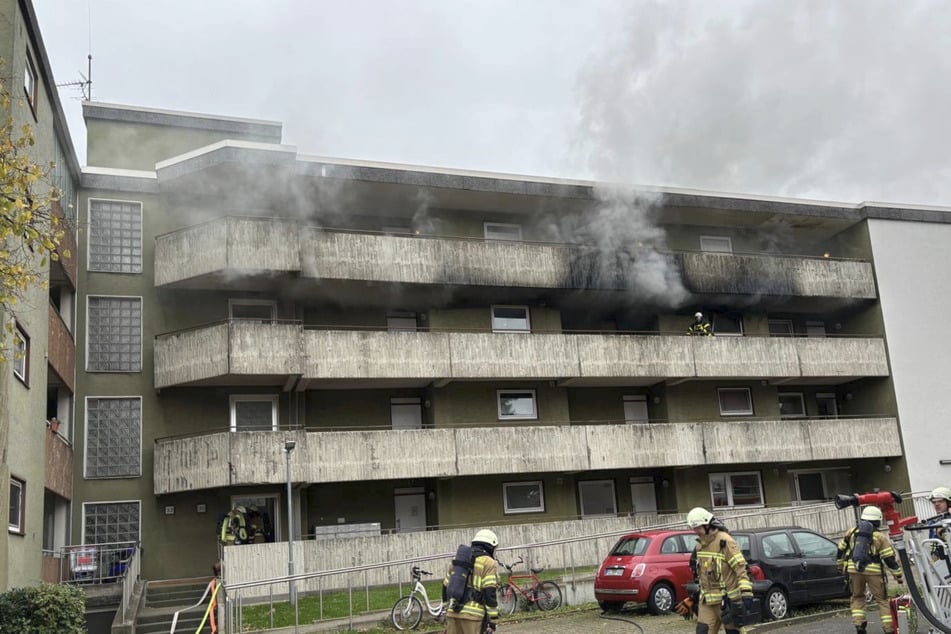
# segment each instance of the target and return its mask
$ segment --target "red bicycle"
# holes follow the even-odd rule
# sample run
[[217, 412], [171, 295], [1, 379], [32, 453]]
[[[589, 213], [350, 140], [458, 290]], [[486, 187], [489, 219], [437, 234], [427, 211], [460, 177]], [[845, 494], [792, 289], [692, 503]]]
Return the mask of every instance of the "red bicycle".
[[503, 615], [511, 615], [516, 611], [520, 603], [527, 605], [535, 605], [542, 611], [552, 610], [560, 606], [562, 601], [562, 590], [554, 581], [541, 581], [537, 575], [542, 572], [545, 568], [529, 568], [529, 574], [518, 574], [513, 572], [513, 568], [518, 565], [524, 563], [524, 559], [520, 555], [518, 560], [511, 564], [506, 564], [501, 561], [497, 562], [508, 571], [508, 578], [505, 583], [501, 584], [498, 591], [499, 612]]

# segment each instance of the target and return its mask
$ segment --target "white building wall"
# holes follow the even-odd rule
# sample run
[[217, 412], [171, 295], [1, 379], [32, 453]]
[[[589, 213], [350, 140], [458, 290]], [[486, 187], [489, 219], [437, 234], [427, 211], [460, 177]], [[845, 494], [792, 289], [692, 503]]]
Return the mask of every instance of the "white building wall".
[[938, 460], [951, 460], [951, 398], [951, 337], [948, 332], [951, 321], [951, 296], [949, 278], [951, 274], [951, 224], [869, 219], [869, 230], [900, 421], [911, 486], [914, 491], [929, 490], [939, 485], [951, 486], [951, 465], [940, 465]]

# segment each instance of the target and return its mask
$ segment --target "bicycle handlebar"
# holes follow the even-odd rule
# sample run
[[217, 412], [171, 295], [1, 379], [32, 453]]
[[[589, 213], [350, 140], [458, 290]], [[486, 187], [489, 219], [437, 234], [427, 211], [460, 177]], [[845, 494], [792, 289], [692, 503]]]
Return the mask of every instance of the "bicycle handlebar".
[[511, 564], [506, 564], [498, 559], [498, 563], [499, 563], [511, 573], [514, 567], [520, 564], [524, 563], [523, 556], [519, 555], [519, 559]]
[[418, 566], [413, 566], [411, 570], [414, 577], [419, 577], [417, 576], [423, 575], [432, 576], [432, 573], [423, 569]]

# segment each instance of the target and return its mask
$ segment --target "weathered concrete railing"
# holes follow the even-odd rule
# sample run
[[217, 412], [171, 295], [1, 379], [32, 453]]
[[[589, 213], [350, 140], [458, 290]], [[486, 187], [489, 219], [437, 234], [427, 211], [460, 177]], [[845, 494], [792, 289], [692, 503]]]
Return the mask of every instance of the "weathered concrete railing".
[[[594, 425], [507, 427], [478, 427], [338, 432], [215, 432], [202, 435], [157, 440], [154, 449], [154, 486], [156, 495], [192, 490], [251, 484], [281, 484], [285, 482], [281, 439], [295, 439], [297, 456], [292, 464], [292, 481], [316, 483], [484, 475], [492, 474], [599, 470], [780, 462], [794, 454], [801, 461], [901, 456], [897, 419], [891, 418], [748, 421], [722, 421], [627, 425]], [[856, 433], [867, 439], [864, 443], [848, 442]], [[540, 444], [550, 448], [545, 452], [534, 451]]]

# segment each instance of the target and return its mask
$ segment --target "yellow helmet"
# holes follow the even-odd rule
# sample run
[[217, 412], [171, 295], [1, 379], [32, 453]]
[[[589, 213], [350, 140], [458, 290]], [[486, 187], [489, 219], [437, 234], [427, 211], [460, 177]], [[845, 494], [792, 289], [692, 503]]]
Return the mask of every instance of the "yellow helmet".
[[951, 488], [945, 487], [937, 487], [931, 492], [930, 501], [934, 502], [935, 500], [942, 499], [950, 503], [951, 503]]
[[883, 519], [883, 515], [881, 509], [876, 506], [869, 505], [864, 508], [859, 519], [874, 522], [881, 522]]
[[713, 514], [704, 508], [700, 507], [696, 507], [689, 512], [687, 516], [687, 525], [691, 528], [695, 528], [708, 525], [714, 518]]
[[487, 544], [493, 548], [497, 547], [499, 542], [497, 536], [493, 531], [486, 529], [480, 529], [475, 535], [472, 541], [473, 543], [477, 542]]

